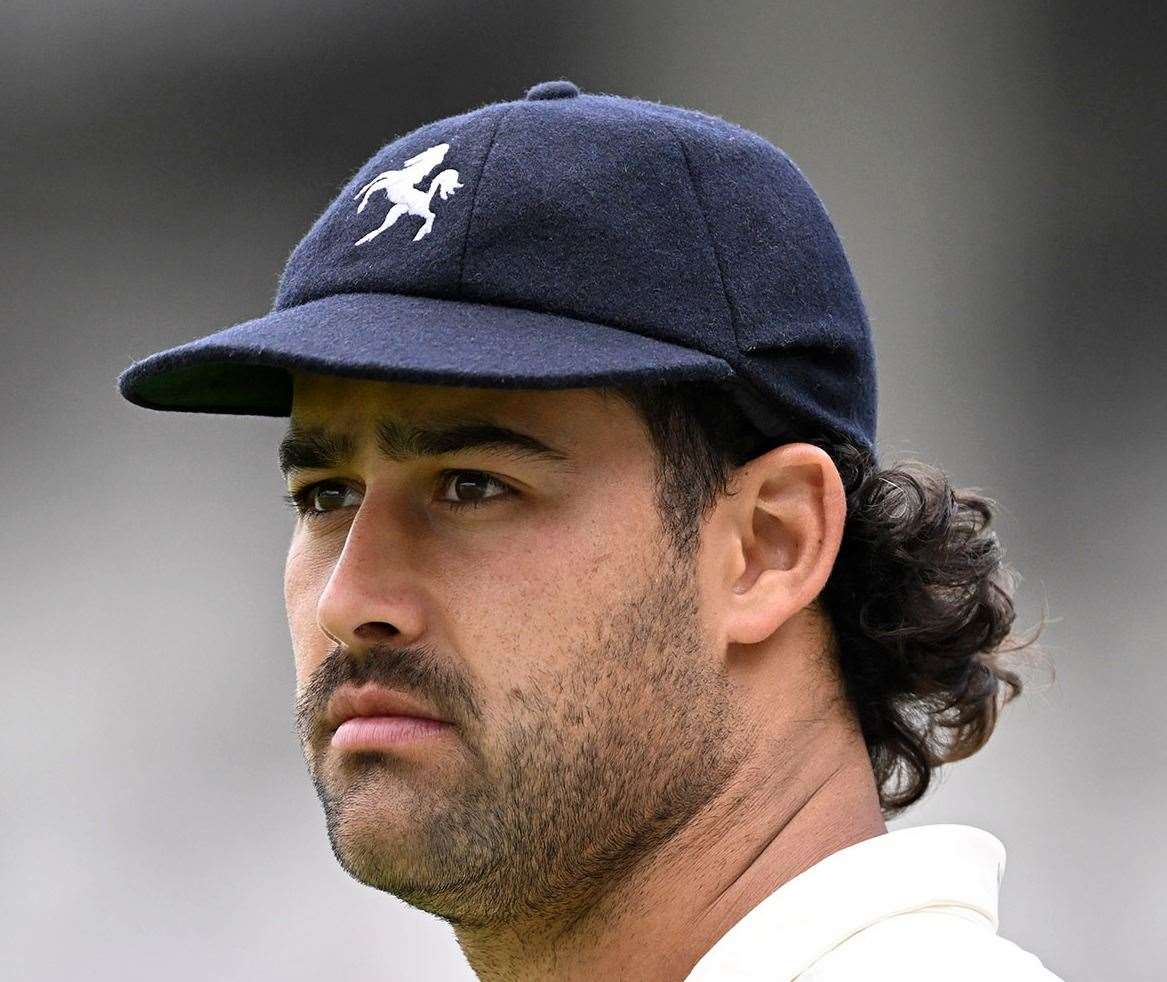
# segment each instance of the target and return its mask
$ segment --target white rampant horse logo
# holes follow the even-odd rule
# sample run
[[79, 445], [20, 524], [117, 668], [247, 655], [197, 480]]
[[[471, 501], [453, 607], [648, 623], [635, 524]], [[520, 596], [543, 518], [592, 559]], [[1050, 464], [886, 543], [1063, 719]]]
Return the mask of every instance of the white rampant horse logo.
[[424, 219], [423, 224], [412, 239], [415, 243], [431, 231], [435, 217], [429, 206], [436, 190], [444, 201], [463, 185], [458, 182], [458, 171], [451, 169], [443, 170], [432, 179], [427, 190], [423, 191], [415, 186], [436, 166], [441, 163], [449, 148], [449, 144], [443, 143], [434, 146], [405, 161], [402, 169], [385, 171], [364, 186], [352, 200], [362, 199], [356, 211], [362, 212], [375, 192], [384, 191], [388, 200], [393, 204], [380, 227], [360, 238], [354, 245], [367, 243], [394, 224], [401, 215], [408, 213]]

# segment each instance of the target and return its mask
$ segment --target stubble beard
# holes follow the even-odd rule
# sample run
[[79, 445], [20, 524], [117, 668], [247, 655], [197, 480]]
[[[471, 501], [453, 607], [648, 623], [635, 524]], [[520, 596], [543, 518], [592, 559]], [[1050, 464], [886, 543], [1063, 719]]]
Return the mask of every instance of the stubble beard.
[[564, 931], [672, 837], [725, 788], [745, 756], [734, 738], [740, 730], [723, 673], [706, 651], [698, 631], [696, 587], [691, 563], [667, 556], [659, 566], [664, 572], [598, 615], [568, 657], [570, 669], [564, 677], [535, 672], [529, 689], [510, 694], [509, 725], [490, 742], [501, 750], [474, 753], [480, 769], [465, 771], [454, 792], [447, 783], [441, 801], [410, 797], [417, 807], [405, 839], [398, 825], [382, 830], [368, 825], [386, 788], [382, 768], [395, 765], [382, 754], [339, 799], [309, 767], [325, 813], [330, 845], [340, 865], [355, 879], [447, 921], [455, 928], [477, 933], [539, 924], [544, 931]]

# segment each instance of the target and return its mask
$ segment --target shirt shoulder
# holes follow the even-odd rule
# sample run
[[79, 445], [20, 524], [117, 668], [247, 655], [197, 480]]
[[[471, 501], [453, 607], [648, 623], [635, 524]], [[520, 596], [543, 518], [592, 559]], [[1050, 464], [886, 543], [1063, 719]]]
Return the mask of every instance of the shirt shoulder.
[[1044, 965], [1036, 955], [997, 935], [980, 916], [964, 916], [959, 908], [912, 911], [885, 918], [854, 934], [822, 956], [798, 976], [798, 982], [847, 982], [861, 979], [867, 982], [932, 982], [941, 977], [947, 982], [981, 982], [988, 977], [996, 982], [1063, 982]]

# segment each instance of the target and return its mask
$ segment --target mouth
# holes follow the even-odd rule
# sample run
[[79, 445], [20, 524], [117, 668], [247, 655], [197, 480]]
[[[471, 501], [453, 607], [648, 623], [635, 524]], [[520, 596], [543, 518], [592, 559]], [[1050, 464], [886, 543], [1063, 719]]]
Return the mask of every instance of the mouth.
[[423, 702], [401, 691], [369, 684], [359, 687], [348, 685], [340, 687], [329, 701], [326, 717], [331, 736], [331, 745], [339, 749], [354, 750], [364, 749], [375, 750], [419, 741], [454, 729], [453, 724]]
[[339, 750], [382, 750], [406, 744], [416, 743], [452, 730], [453, 726], [447, 722], [424, 718], [404, 716], [377, 716], [373, 717], [353, 717], [342, 723], [332, 735], [330, 745]]

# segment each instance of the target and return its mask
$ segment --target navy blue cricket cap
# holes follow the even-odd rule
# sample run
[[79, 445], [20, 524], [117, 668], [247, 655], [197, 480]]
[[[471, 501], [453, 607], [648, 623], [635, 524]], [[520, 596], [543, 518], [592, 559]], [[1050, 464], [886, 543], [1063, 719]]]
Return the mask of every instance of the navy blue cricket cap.
[[875, 452], [876, 364], [864, 305], [838, 237], [820, 199], [789, 156], [756, 133], [704, 112], [615, 95], [583, 93], [569, 80], [536, 84], [520, 99], [495, 103], [420, 126], [383, 147], [357, 172], [297, 245], [283, 269], [272, 312], [134, 362], [117, 379], [123, 397], [144, 408], [186, 412], [291, 416], [292, 370], [365, 379], [479, 387], [547, 389], [704, 379], [722, 384], [762, 434], [776, 435], [807, 427], [849, 437]]

